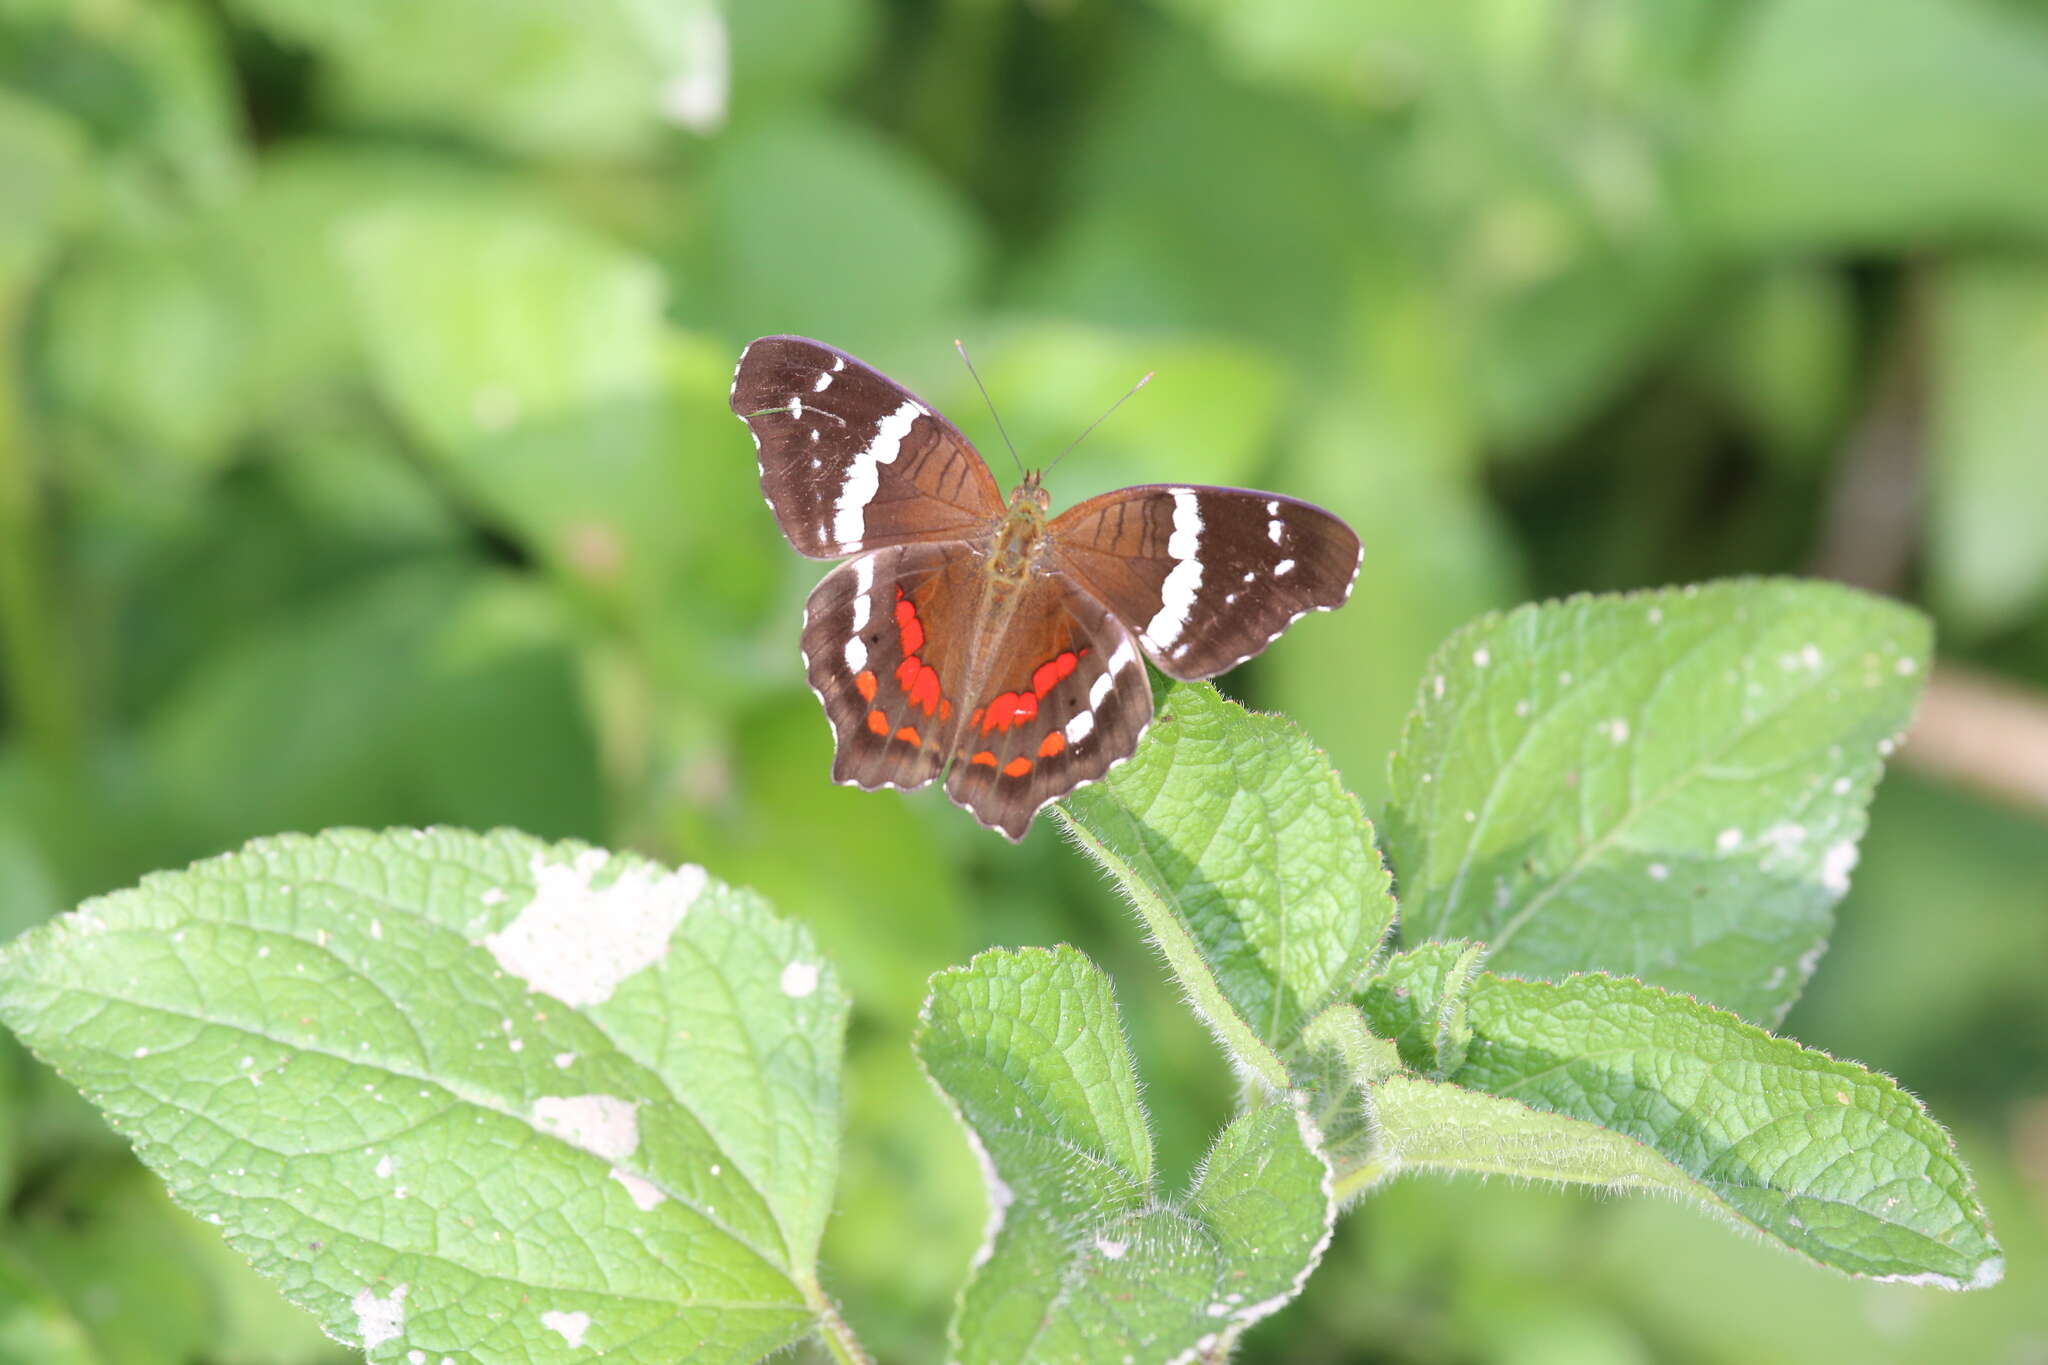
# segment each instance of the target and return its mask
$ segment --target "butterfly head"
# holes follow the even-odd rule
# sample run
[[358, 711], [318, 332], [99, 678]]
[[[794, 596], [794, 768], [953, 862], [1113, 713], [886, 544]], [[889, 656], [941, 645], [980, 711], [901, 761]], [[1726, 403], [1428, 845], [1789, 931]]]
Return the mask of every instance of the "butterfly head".
[[1032, 470], [1027, 472], [1024, 481], [1012, 490], [1009, 502], [1009, 510], [1013, 518], [1021, 515], [1030, 517], [1035, 520], [1043, 520], [1050, 512], [1050, 496], [1041, 483], [1042, 471]]

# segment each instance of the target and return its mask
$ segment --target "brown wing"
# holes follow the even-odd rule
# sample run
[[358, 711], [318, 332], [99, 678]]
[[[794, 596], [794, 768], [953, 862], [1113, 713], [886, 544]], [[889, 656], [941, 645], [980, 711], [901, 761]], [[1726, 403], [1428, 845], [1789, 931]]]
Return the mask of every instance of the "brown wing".
[[808, 678], [835, 731], [834, 781], [871, 790], [885, 785], [913, 789], [934, 780], [942, 770], [960, 706], [981, 580], [976, 559], [962, 544], [902, 546], [866, 553], [829, 572], [808, 599], [801, 645]]
[[1346, 601], [1363, 556], [1357, 535], [1336, 516], [1312, 504], [1268, 493], [1214, 486], [1133, 486], [1089, 499], [1058, 516], [1047, 529], [1053, 561], [1132, 626], [1153, 662], [1170, 676], [1193, 681], [1224, 672], [1260, 652], [1308, 610], [1332, 610]]
[[1005, 509], [1000, 490], [982, 458], [958, 430], [901, 386], [843, 352], [807, 338], [774, 335], [756, 340], [741, 354], [729, 400], [755, 439], [763, 495], [795, 549], [813, 558], [835, 558], [891, 545], [978, 538]]
[[1102, 774], [1131, 754], [1153, 715], [1149, 680], [1131, 633], [1100, 603], [1063, 574], [1039, 573], [1028, 579], [1001, 638], [986, 643], [984, 678], [955, 738], [947, 794], [987, 826], [1019, 841], [1042, 806]]

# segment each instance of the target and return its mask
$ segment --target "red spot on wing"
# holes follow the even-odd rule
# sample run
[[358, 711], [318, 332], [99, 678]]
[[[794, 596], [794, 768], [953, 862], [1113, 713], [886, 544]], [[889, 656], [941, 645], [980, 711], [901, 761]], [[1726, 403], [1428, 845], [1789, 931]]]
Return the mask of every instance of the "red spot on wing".
[[1038, 699], [1035, 693], [1004, 692], [989, 702], [982, 724], [983, 733], [998, 729], [1006, 731], [1014, 725], [1027, 721], [1036, 716]]
[[908, 689], [911, 703], [929, 716], [936, 710], [940, 700], [939, 686], [936, 671], [928, 665], [920, 665], [917, 677]]
[[997, 759], [993, 752], [988, 750], [984, 750], [974, 754], [970, 760], [971, 763], [993, 767], [997, 766]]
[[895, 616], [901, 639], [901, 648], [906, 655], [915, 655], [921, 648], [927, 636], [918, 615], [915, 604], [911, 602], [899, 587], [897, 591], [898, 598], [895, 608]]
[[1030, 772], [1033, 766], [1032, 762], [1029, 758], [1018, 757], [1011, 760], [1003, 766], [1002, 771], [1005, 775], [1015, 778], [1024, 776]]
[[1063, 751], [1066, 746], [1065, 736], [1059, 730], [1053, 730], [1046, 735], [1039, 746], [1038, 753], [1041, 758], [1049, 758], [1057, 755]]
[[887, 736], [890, 732], [889, 722], [883, 712], [877, 709], [869, 712], [867, 718], [867, 726], [874, 734]]
[[878, 681], [875, 674], [868, 670], [863, 670], [854, 677], [856, 689], [864, 701], [872, 702], [877, 692]]
[[907, 742], [915, 746], [921, 746], [921, 740], [917, 730], [907, 725], [898, 729], [893, 737], [898, 740]]
[[1034, 670], [1032, 677], [1032, 691], [1038, 698], [1043, 698], [1062, 680], [1071, 675], [1077, 665], [1079, 656], [1075, 651], [1066, 651]]
[[896, 678], [912, 705], [930, 716], [936, 713], [943, 717], [950, 715], [951, 707], [942, 697], [937, 671], [917, 656], [926, 639], [926, 632], [917, 614], [915, 605], [898, 587], [895, 617], [904, 658], [896, 670]]

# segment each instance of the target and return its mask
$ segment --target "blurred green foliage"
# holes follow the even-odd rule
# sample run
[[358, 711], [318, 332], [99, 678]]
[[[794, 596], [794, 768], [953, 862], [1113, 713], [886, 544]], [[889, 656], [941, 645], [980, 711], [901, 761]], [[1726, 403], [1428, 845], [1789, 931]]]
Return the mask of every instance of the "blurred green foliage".
[[[1043, 461], [1145, 369], [1159, 378], [1058, 472], [1061, 502], [1138, 479], [1246, 481], [1321, 500], [1355, 523], [1368, 545], [1361, 592], [1229, 680], [1252, 702], [1285, 708], [1328, 750], [1372, 812], [1426, 653], [1477, 611], [1540, 594], [1764, 571], [1842, 572], [1930, 607], [1946, 651], [2048, 683], [2048, 11], [2038, 0], [1474, 0], [1154, 0], [0, 0], [0, 923], [12, 932], [86, 896], [262, 833], [335, 824], [501, 823], [703, 861], [810, 922], [856, 995], [846, 1176], [825, 1253], [833, 1290], [885, 1359], [927, 1359], [983, 1217], [979, 1182], [906, 1046], [925, 976], [988, 943], [1082, 942], [1119, 980], [1167, 1173], [1184, 1172], [1227, 1108], [1220, 1068], [1100, 879], [1045, 829], [1012, 850], [928, 794], [868, 796], [828, 785], [828, 736], [795, 662], [799, 602], [819, 572], [779, 543], [724, 397], [731, 360], [752, 335], [795, 330], [853, 350], [928, 395], [1006, 461], [946, 343], [967, 337], [1029, 460]], [[1361, 1209], [1299, 1307], [1260, 1327], [1251, 1356], [1306, 1361], [2041, 1360], [2048, 1316], [2025, 1286], [2048, 1265], [2047, 845], [2036, 819], [1896, 776], [1881, 794], [1834, 953], [1788, 1030], [1897, 1075], [1957, 1125], [2013, 1264], [2007, 1288], [1958, 1298], [1832, 1279], [1664, 1207], [1414, 1181]], [[148, 1251], [196, 1239], [63, 1089], [17, 1054], [0, 1069], [0, 1356], [39, 1361], [308, 1361], [334, 1354], [211, 1254]]]

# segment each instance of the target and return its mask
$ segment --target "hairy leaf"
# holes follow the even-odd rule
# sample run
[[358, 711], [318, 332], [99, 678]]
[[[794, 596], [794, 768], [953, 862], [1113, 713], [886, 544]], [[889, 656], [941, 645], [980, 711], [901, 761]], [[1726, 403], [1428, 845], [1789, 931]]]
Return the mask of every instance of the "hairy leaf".
[[1395, 758], [1388, 842], [1402, 885], [1407, 936], [1485, 940], [1493, 969], [1549, 978], [1584, 969], [1611, 969], [1711, 999], [1750, 1017], [1775, 1022], [1796, 997], [1827, 941], [1834, 905], [1846, 890], [1882, 757], [1906, 722], [1927, 666], [1928, 623], [1908, 608], [1834, 585], [1747, 580], [1636, 595], [1576, 598], [1484, 618], [1452, 638], [1436, 658]]
[[670, 872], [638, 859], [520, 836], [436, 830], [276, 837], [95, 901], [15, 943], [0, 958], [0, 1017], [103, 1109], [182, 1204], [210, 1222], [335, 1336], [361, 1343], [376, 1363], [449, 1353], [472, 1359], [554, 1361], [603, 1352], [623, 1361], [753, 1360], [809, 1333], [821, 1304], [813, 1264], [836, 1173], [839, 1052], [846, 1002], [803, 931], [691, 866]]
[[1290, 722], [1246, 711], [1205, 684], [1171, 686], [1158, 701], [1157, 718], [1138, 754], [1098, 784], [1069, 796], [1061, 808], [1082, 843], [1117, 877], [1189, 995], [1239, 1065], [1277, 1087], [1285, 1083], [1272, 1051], [1291, 1042], [1311, 1013], [1351, 989], [1394, 920], [1394, 905], [1369, 824], [1321, 752]]
[[1892, 1079], [1801, 1046], [1696, 1001], [1622, 978], [1585, 975], [1554, 984], [1480, 975], [1468, 995], [1473, 1038], [1466, 1064], [1447, 1086], [1403, 1075], [1367, 1088], [1387, 1163], [1676, 1192], [1832, 1268], [1859, 1275], [1957, 1289], [1987, 1287], [2000, 1279], [2004, 1265], [1971, 1181], [1943, 1130]]
[[1185, 1198], [1165, 1200], [1156, 1188], [1151, 1142], [1107, 978], [1081, 954], [1063, 946], [1054, 950], [992, 951], [936, 976], [916, 1044], [920, 1058], [963, 1122], [987, 1178], [991, 1208], [989, 1232], [953, 1322], [953, 1357], [964, 1362], [1165, 1360], [1212, 1347], [1291, 1300], [1326, 1245], [1332, 1217], [1329, 1171], [1313, 1129], [1290, 1102], [1258, 1106], [1224, 1128]]
[[1360, 995], [1360, 1005], [1375, 1034], [1395, 1043], [1404, 1064], [1415, 1071], [1440, 1076], [1455, 1072], [1462, 1063], [1471, 1035], [1464, 996], [1481, 959], [1480, 945], [1455, 940], [1424, 943], [1393, 955]]

